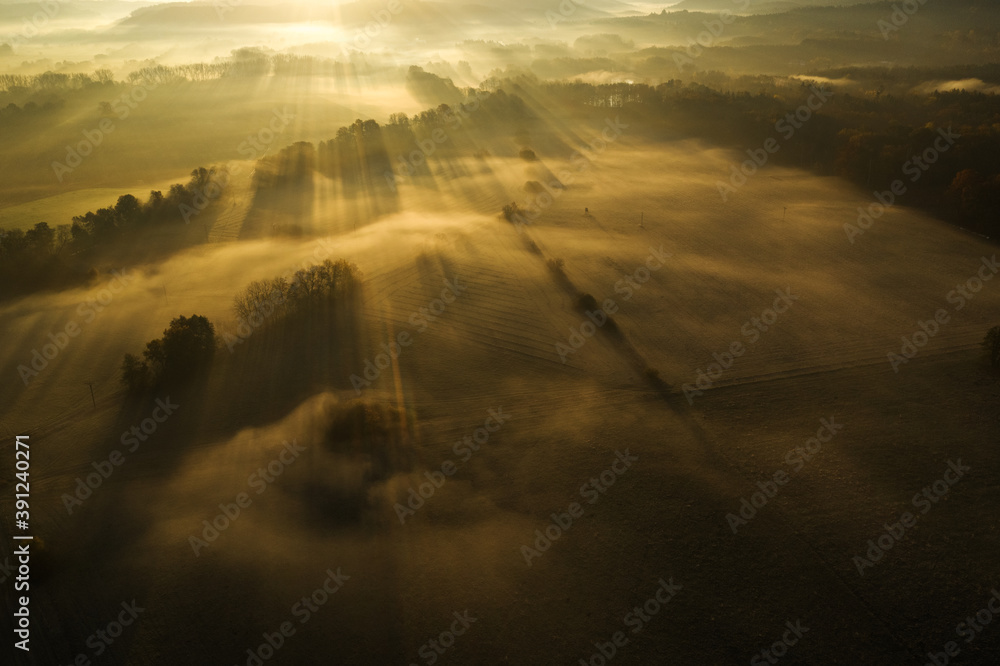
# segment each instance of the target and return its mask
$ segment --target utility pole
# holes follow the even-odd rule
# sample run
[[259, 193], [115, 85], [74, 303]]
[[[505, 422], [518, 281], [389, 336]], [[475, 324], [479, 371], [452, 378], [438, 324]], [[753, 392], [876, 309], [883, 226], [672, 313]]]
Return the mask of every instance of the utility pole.
[[83, 382], [89, 386], [92, 399], [93, 406], [96, 410], [96, 400], [94, 396], [93, 386], [92, 382]]

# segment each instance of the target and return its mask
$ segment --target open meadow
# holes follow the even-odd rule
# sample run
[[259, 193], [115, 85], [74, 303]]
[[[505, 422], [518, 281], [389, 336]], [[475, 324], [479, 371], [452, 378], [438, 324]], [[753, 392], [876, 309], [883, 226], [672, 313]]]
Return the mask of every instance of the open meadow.
[[[956, 2], [946, 22], [930, 2], [890, 44], [871, 17], [894, 11], [885, 3], [773, 9], [688, 0], [675, 8], [606, 2], [552, 19], [534, 7], [403, 2], [364, 50], [353, 36], [382, 5], [339, 4], [336, 30], [324, 4], [186, 4], [70, 3], [44, 39], [72, 62], [30, 61], [1, 51], [0, 140], [0, 456], [0, 578], [14, 664], [591, 664], [995, 664], [1000, 651], [997, 505], [1000, 501], [1000, 286], [996, 226], [999, 185], [995, 45], [980, 35], [949, 42], [955, 25], [998, 25], [996, 8]], [[704, 67], [674, 67], [694, 19], [733, 30], [706, 47]], [[112, 100], [149, 88], [133, 112], [121, 118]], [[917, 35], [933, 35], [938, 64], [917, 47]], [[970, 89], [914, 88], [962, 78]], [[75, 167], [67, 158], [84, 141], [94, 145]], [[41, 74], [91, 72], [109, 67], [86, 81]], [[882, 64], [882, 48], [896, 48], [898, 69]], [[12, 50], [27, 58], [39, 41]]]

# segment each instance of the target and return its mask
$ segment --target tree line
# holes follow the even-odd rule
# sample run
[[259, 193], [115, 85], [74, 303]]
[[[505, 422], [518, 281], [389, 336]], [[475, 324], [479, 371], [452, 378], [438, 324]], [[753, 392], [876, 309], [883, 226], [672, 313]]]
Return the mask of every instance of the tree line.
[[41, 221], [28, 230], [0, 228], [0, 299], [23, 294], [40, 289], [62, 287], [83, 281], [97, 274], [96, 265], [112, 253], [119, 243], [140, 239], [147, 233], [159, 228], [178, 228], [186, 221], [184, 211], [194, 208], [202, 210], [213, 200], [205, 195], [209, 184], [221, 174], [217, 169], [204, 167], [193, 170], [187, 184], [173, 184], [165, 195], [160, 191], [151, 191], [145, 202], [130, 194], [121, 195], [114, 205], [71, 217], [71, 223], [53, 227]]
[[[902, 177], [910, 190], [902, 202], [994, 237], [1000, 233], [1000, 165], [995, 157], [1000, 151], [1000, 96], [976, 91], [957, 90], [904, 94], [885, 94], [878, 88], [866, 92], [836, 93], [770, 158], [777, 163], [842, 177], [866, 189], [883, 190]], [[578, 106], [617, 107], [641, 122], [642, 127], [680, 135], [691, 135], [741, 150], [756, 147], [775, 135], [775, 125], [803, 103], [816, 83], [805, 80], [789, 88], [788, 81], [767, 77], [757, 78], [756, 91], [722, 91], [702, 84], [671, 81], [655, 86], [640, 84], [537, 83], [521, 76], [516, 85], [535, 85], [549, 98]], [[938, 130], [950, 128], [960, 136], [953, 147], [913, 182], [903, 171], [905, 164], [932, 146]]]
[[[395, 112], [382, 124], [373, 119], [357, 119], [352, 125], [339, 127], [334, 137], [318, 143], [298, 142], [260, 160], [255, 175], [255, 186], [261, 190], [309, 183], [314, 172], [341, 182], [347, 192], [381, 190], [383, 194], [395, 194], [395, 180], [431, 178], [427, 159], [431, 154], [459, 156], [477, 154], [486, 139], [513, 135], [524, 121], [537, 118], [520, 96], [502, 91], [487, 93], [466, 89], [459, 92], [459, 101], [451, 104], [442, 103], [412, 116]], [[414, 80], [414, 86], [425, 85], [430, 75], [422, 72]]]
[[[282, 323], [290, 323], [297, 332], [311, 321], [323, 322], [331, 311], [351, 306], [360, 292], [362, 275], [357, 265], [342, 259], [335, 261], [329, 260], [294, 271], [290, 280], [285, 276], [251, 282], [233, 298], [233, 310], [237, 320], [235, 335], [223, 331], [222, 338], [231, 353], [260, 328], [273, 328]], [[147, 342], [141, 354], [126, 353], [120, 367], [120, 380], [127, 393], [138, 395], [161, 389], [178, 387], [190, 382], [210, 370], [218, 346], [215, 326], [204, 316], [194, 314], [173, 319], [160, 337]]]

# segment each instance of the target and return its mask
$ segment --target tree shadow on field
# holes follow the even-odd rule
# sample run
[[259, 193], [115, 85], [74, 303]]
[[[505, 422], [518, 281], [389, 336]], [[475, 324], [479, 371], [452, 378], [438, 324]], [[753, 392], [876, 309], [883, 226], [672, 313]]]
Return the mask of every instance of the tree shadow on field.
[[300, 224], [304, 221], [312, 220], [314, 211], [314, 198], [313, 187], [311, 181], [307, 183], [297, 183], [283, 186], [279, 188], [257, 188], [253, 193], [253, 199], [239, 234], [240, 239], [250, 239], [268, 236], [275, 225]]
[[415, 261], [423, 294], [429, 301], [439, 297], [442, 289], [446, 289], [445, 282], [463, 278], [456, 264], [447, 256], [440, 252], [424, 252], [417, 256]]
[[[204, 373], [181, 386], [160, 386], [141, 395], [129, 395], [122, 391], [122, 406], [108, 430], [111, 443], [104, 441], [92, 447], [85, 459], [93, 461], [80, 470], [65, 475], [67, 483], [57, 511], [66, 511], [66, 515], [60, 515], [59, 529], [45, 535], [51, 566], [53, 586], [61, 586], [75, 580], [101, 578], [104, 571], [111, 579], [128, 564], [128, 553], [133, 545], [142, 542], [156, 522], [146, 513], [139, 486], [165, 479], [174, 473], [197, 435], [202, 415], [200, 407], [205, 401], [208, 377]], [[123, 460], [115, 465], [109, 460], [115, 450]], [[142, 478], [143, 484], [133, 483]]]
[[[302, 309], [260, 328], [234, 347], [231, 354], [224, 343], [216, 351], [212, 367], [183, 386], [161, 386], [142, 395], [126, 398], [111, 430], [115, 440], [122, 439], [121, 444], [95, 446], [90, 454], [99, 465], [115, 449], [121, 450], [130, 471], [126, 477], [117, 472], [99, 488], [103, 510], [101, 523], [92, 526], [89, 521], [73, 521], [69, 528], [86, 525], [84, 533], [71, 534], [85, 562], [92, 556], [106, 559], [126, 549], [132, 543], [142, 539], [149, 527], [128, 497], [125, 486], [117, 482], [137, 477], [160, 481], [174, 474], [184, 457], [196, 446], [227, 440], [246, 427], [259, 427], [280, 420], [308, 397], [324, 390], [346, 388], [356, 361], [355, 343], [358, 338], [358, 302], [349, 300]], [[163, 409], [164, 404], [177, 405], [149, 436], [140, 431], [144, 422], [151, 427], [154, 409]], [[133, 447], [133, 427], [140, 428], [138, 437], [148, 437]], [[95, 469], [86, 469], [81, 473], [85, 477]]]
[[684, 411], [686, 407], [668, 383], [661, 378], [658, 370], [652, 367], [617, 324], [612, 314], [604, 312], [603, 303], [599, 303], [591, 294], [580, 291], [565, 271], [563, 259], [545, 259], [545, 255], [525, 233], [524, 240], [532, 252], [544, 260], [552, 278], [572, 299], [572, 308], [587, 319], [583, 325], [589, 322], [601, 335], [605, 337], [628, 362], [634, 371], [675, 411]]
[[236, 336], [227, 337], [219, 351], [200, 427], [203, 434], [213, 437], [227, 437], [248, 426], [260, 426], [280, 419], [306, 398], [319, 392], [351, 388], [350, 377], [363, 363], [360, 352], [362, 334], [360, 297], [300, 308], [286, 316], [267, 321], [244, 338]]

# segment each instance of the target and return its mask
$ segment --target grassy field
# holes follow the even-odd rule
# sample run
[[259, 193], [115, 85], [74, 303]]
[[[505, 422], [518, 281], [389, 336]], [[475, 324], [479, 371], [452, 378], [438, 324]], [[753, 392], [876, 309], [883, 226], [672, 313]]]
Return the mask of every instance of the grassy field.
[[[354, 229], [348, 202], [327, 210], [320, 195], [306, 224], [328, 236], [207, 244], [135, 272], [134, 279], [90, 324], [77, 311], [101, 286], [0, 306], [8, 352], [0, 362], [3, 431], [30, 433], [39, 457], [33, 472], [37, 522], [56, 567], [35, 593], [52, 663], [69, 662], [122, 600], [138, 600], [143, 620], [107, 649], [115, 663], [150, 664], [190, 660], [239, 664], [286, 620], [295, 622], [276, 663], [430, 663], [428, 647], [465, 610], [476, 620], [435, 659], [455, 664], [585, 663], [621, 630], [629, 641], [616, 649], [614, 664], [746, 663], [783, 636], [787, 622], [807, 628], [782, 664], [917, 663], [955, 637], [955, 626], [989, 599], [1000, 535], [981, 509], [998, 501], [999, 384], [985, 370], [976, 345], [998, 316], [1000, 282], [989, 282], [959, 310], [947, 295], [976, 274], [996, 246], [899, 207], [851, 244], [843, 230], [867, 195], [830, 179], [770, 167], [724, 203], [714, 188], [737, 156], [687, 141], [648, 149], [624, 139], [611, 146], [524, 230], [537, 249], [495, 213], [537, 175], [538, 166], [501, 158], [463, 165], [465, 177], [441, 179], [438, 191], [401, 188], [400, 214], [374, 217]], [[121, 444], [117, 435], [148, 416], [154, 404], [122, 404], [116, 372], [123, 353], [137, 350], [178, 314], [203, 313], [221, 328], [232, 326], [231, 297], [244, 285], [326, 254], [354, 261], [365, 273], [365, 299], [351, 335], [313, 347], [255, 332], [232, 355], [224, 346], [205, 387], [169, 397], [181, 407], [69, 516], [61, 497]], [[402, 331], [413, 339], [359, 396], [398, 409], [416, 424], [403, 447], [408, 462], [375, 476], [370, 453], [332, 450], [325, 431], [331, 411], [359, 397], [351, 382]], [[558, 349], [588, 319], [574, 307], [574, 289], [614, 301], [618, 336], [605, 325], [562, 362]], [[16, 368], [70, 320], [81, 320], [83, 331], [26, 387]], [[862, 577], [854, 561], [907, 510], [919, 515], [915, 526]], [[252, 503], [197, 556], [189, 540], [242, 492], [251, 492]], [[951, 317], [897, 373], [886, 358], [941, 308]], [[959, 459], [971, 470], [923, 515], [910, 501]], [[738, 340], [746, 348], [703, 394], [688, 401], [682, 390]], [[351, 578], [303, 623], [293, 608], [339, 568]], [[734, 535], [728, 517], [781, 470], [789, 477]], [[249, 478], [294, 440], [306, 449], [257, 495]], [[395, 507], [448, 463], [455, 471], [401, 524]], [[990, 628], [961, 648], [963, 664], [987, 664], [1000, 647], [1000, 633]], [[787, 457], [816, 434], [824, 418], [844, 426], [797, 470]], [[510, 417], [475, 451], [455, 447], [498, 409]], [[654, 596], [662, 580], [682, 586], [668, 603], [633, 625], [628, 616]], [[536, 536], [575, 502], [583, 512], [545, 549]], [[765, 331], [751, 323], [775, 305], [777, 289], [796, 297]], [[421, 315], [457, 279], [462, 288], [433, 321]], [[359, 510], [346, 518], [316, 500], [347, 497]], [[667, 394], [642, 376], [642, 361], [673, 387]], [[644, 277], [653, 251], [671, 255]], [[548, 268], [547, 259], [562, 259], [565, 279]], [[626, 450], [637, 461], [615, 466]], [[540, 551], [527, 564], [523, 546]], [[95, 384], [95, 410], [85, 382]]]
[[63, 224], [72, 224], [72, 218], [100, 208], [113, 207], [119, 197], [125, 194], [131, 194], [144, 201], [152, 190], [166, 192], [172, 184], [186, 182], [189, 177], [185, 174], [180, 174], [176, 178], [150, 184], [141, 182], [115, 187], [80, 189], [23, 203], [0, 208], [0, 226], [9, 229], [29, 229], [39, 222], [46, 222], [52, 229]]

